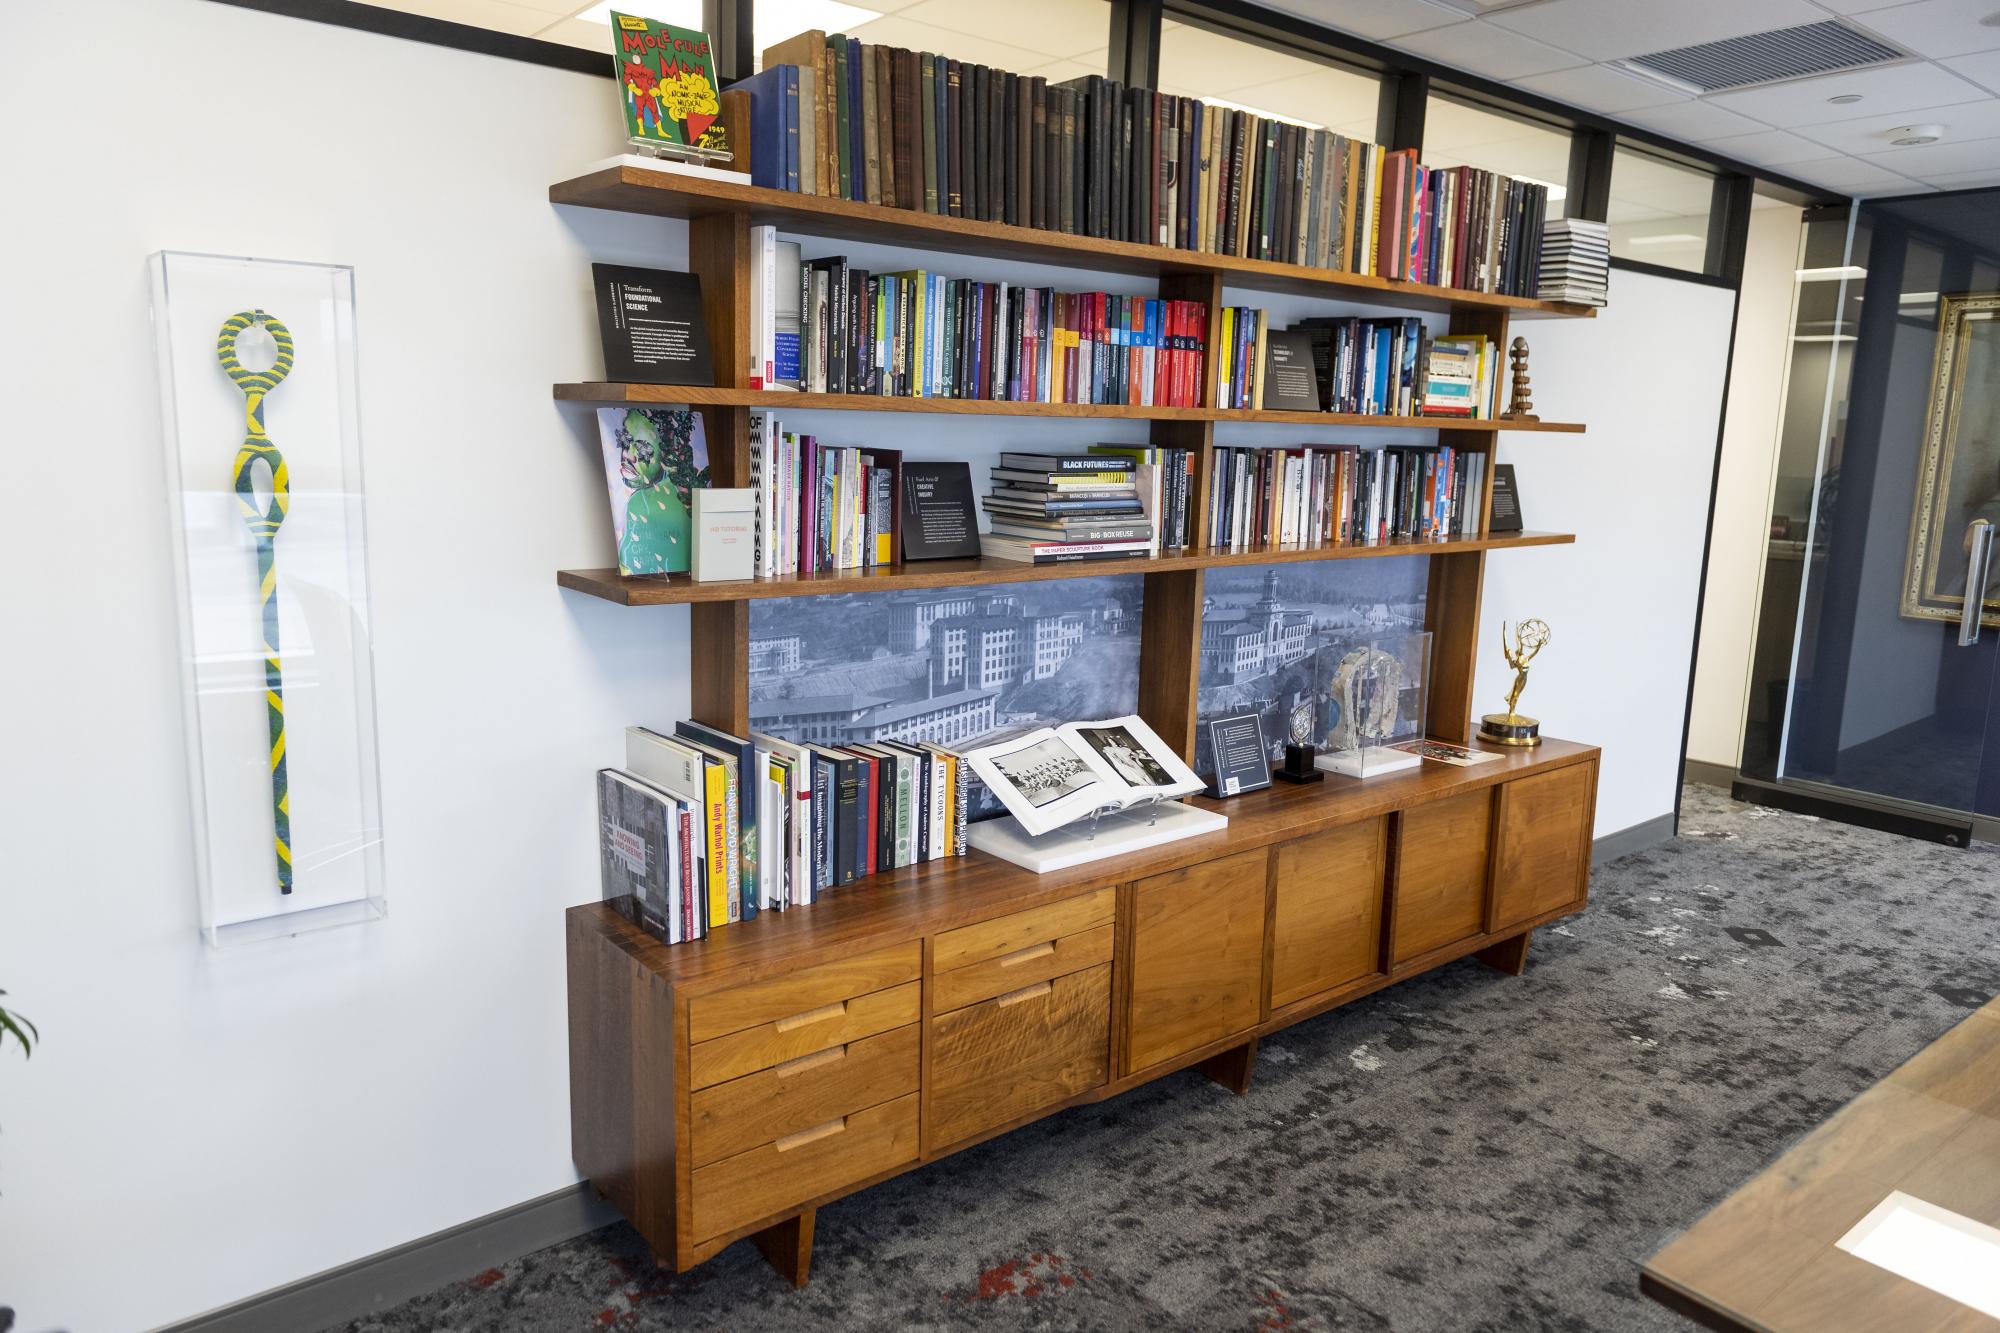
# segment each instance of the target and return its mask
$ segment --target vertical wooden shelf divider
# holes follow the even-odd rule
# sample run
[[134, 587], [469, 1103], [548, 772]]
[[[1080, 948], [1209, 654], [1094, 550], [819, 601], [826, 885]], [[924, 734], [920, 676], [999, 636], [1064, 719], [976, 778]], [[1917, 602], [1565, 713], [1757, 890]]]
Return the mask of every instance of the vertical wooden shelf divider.
[[[1139, 715], [1192, 766], [1194, 760], [1205, 579], [1201, 569], [1146, 574], [1141, 619]], [[1150, 440], [1156, 446], [1188, 449], [1195, 460], [1189, 502], [1195, 546], [1208, 546], [1211, 535], [1206, 528], [1215, 424], [1203, 421], [1157, 421], [1152, 423]], [[1219, 330], [1223, 291], [1221, 273], [1167, 273], [1159, 279], [1158, 295], [1161, 300], [1191, 300], [1206, 304], [1210, 331]], [[1213, 356], [1207, 358], [1201, 404], [1216, 404], [1217, 364]]]
[[[733, 211], [696, 216], [688, 221], [689, 271], [699, 276], [712, 361], [718, 386], [748, 388], [751, 263], [748, 216]], [[690, 710], [694, 719], [741, 737], [749, 733], [749, 601], [740, 599], [690, 605]], [[750, 486], [749, 436], [750, 408], [742, 406], [703, 406], [702, 411], [709, 452], [711, 483], [719, 487]]]
[[[1474, 732], [1474, 699], [1485, 555], [1483, 551], [1434, 554], [1430, 557], [1426, 604], [1426, 627], [1433, 635], [1428, 733], [1440, 739], [1461, 744], [1469, 742]], [[1488, 531], [1497, 437], [1489, 432], [1440, 429], [1439, 444], [1463, 453], [1484, 453], [1487, 463], [1482, 494], [1478, 499], [1481, 533]], [[1485, 335], [1497, 347], [1504, 365], [1509, 323], [1505, 309], [1481, 306], [1457, 306], [1451, 312], [1450, 334]]]

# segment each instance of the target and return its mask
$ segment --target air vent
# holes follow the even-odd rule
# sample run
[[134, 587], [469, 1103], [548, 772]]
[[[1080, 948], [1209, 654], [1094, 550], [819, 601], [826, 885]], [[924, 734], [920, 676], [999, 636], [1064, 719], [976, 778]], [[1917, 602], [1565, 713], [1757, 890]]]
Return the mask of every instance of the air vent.
[[1908, 58], [1906, 53], [1840, 21], [1829, 20], [1635, 56], [1621, 62], [1704, 94], [1883, 64]]

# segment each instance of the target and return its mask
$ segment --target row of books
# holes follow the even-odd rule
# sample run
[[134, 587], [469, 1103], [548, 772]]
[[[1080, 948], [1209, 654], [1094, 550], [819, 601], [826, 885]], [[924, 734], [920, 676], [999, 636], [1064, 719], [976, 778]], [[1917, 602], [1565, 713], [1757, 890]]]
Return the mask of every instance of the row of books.
[[1211, 543], [1222, 548], [1277, 544], [1368, 544], [1478, 536], [1481, 530], [1486, 454], [1461, 452], [1449, 446], [1366, 449], [1348, 445], [1317, 445], [1297, 448], [1222, 447], [1215, 450], [1209, 495]]
[[1209, 314], [1204, 303], [974, 281], [921, 270], [875, 274], [851, 266], [844, 255], [803, 260], [797, 243], [777, 240], [774, 228], [757, 227], [752, 232], [751, 388], [813, 392], [1061, 403], [1197, 406], [1202, 402]]
[[1500, 364], [1499, 348], [1483, 335], [1429, 336], [1421, 320], [1414, 317], [1367, 318], [1334, 317], [1303, 320], [1296, 327], [1308, 335], [1319, 400], [1326, 411], [1361, 415], [1428, 416], [1487, 418], [1496, 414]]
[[752, 178], [759, 185], [943, 215], [1512, 294], [1533, 292], [1547, 186], [1470, 167], [1426, 169], [1414, 154], [1236, 108], [1140, 89], [1094, 75], [1057, 83], [814, 29], [765, 49], [762, 74], [750, 81]]
[[625, 769], [604, 769], [597, 775], [603, 896], [626, 903], [638, 924], [669, 944], [703, 937], [718, 927], [816, 901], [821, 893], [875, 872], [965, 853], [969, 787], [958, 756], [939, 747], [888, 741], [839, 747], [798, 744], [756, 733], [746, 740], [693, 722], [681, 722], [670, 735], [635, 726], [627, 729]]
[[891, 565], [901, 559], [903, 454], [898, 450], [821, 443], [816, 437], [789, 431], [769, 412], [750, 413], [750, 483], [757, 496], [753, 560], [757, 574], [764, 577]]

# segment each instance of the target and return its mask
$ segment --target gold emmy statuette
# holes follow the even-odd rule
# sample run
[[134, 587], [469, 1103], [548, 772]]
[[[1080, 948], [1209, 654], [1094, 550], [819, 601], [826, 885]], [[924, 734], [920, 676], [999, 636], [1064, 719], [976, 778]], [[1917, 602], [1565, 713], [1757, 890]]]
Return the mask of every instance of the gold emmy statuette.
[[1508, 665], [1515, 670], [1515, 678], [1506, 699], [1507, 711], [1483, 716], [1479, 735], [1482, 740], [1507, 746], [1532, 747], [1541, 744], [1538, 719], [1518, 714], [1517, 704], [1527, 682], [1529, 663], [1549, 641], [1551, 633], [1546, 623], [1538, 619], [1530, 619], [1517, 623], [1510, 643], [1505, 623], [1502, 627], [1502, 647]]

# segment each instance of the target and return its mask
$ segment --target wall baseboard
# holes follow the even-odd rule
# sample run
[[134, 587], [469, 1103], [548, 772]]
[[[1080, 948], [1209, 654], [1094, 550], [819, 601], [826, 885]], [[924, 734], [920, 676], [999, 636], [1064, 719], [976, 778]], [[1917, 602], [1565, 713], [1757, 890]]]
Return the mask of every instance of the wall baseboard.
[[1738, 775], [1738, 769], [1729, 765], [1688, 758], [1684, 760], [1683, 775], [1684, 780], [1727, 790], [1732, 787]]
[[[260, 1333], [273, 1328], [315, 1332], [371, 1314], [618, 1221], [617, 1212], [580, 1183], [164, 1328], [158, 1333]], [[1674, 815], [1665, 814], [1593, 841], [1592, 866], [1671, 840], [1674, 833]]]
[[1591, 865], [1594, 869], [1612, 860], [1670, 841], [1675, 836], [1676, 816], [1670, 812], [1593, 840]]
[[164, 1328], [157, 1333], [264, 1333], [279, 1328], [311, 1333], [371, 1314], [617, 1221], [619, 1214], [580, 1183], [220, 1308]]

